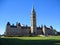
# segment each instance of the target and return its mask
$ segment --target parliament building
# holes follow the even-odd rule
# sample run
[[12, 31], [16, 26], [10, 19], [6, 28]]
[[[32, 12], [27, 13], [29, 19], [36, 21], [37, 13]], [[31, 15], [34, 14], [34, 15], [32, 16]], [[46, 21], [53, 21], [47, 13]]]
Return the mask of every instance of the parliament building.
[[48, 27], [46, 25], [42, 25], [38, 27], [36, 25], [36, 13], [34, 7], [33, 7], [31, 12], [30, 19], [30, 26], [25, 25], [27, 26], [22, 26], [21, 24], [17, 22], [16, 25], [11, 25], [10, 22], [7, 22], [6, 27], [4, 34], [7, 36], [28, 36], [41, 35], [56, 35], [58, 33], [56, 31], [52, 26]]

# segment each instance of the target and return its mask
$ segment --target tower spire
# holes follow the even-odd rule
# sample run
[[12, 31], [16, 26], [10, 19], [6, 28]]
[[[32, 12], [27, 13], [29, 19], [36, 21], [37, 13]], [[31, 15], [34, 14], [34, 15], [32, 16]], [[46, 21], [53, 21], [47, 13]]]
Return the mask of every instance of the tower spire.
[[35, 14], [35, 10], [33, 5], [32, 8], [31, 13], [34, 14]]
[[36, 22], [36, 14], [34, 8], [34, 7], [33, 5], [31, 12], [31, 33], [32, 35], [37, 34]]

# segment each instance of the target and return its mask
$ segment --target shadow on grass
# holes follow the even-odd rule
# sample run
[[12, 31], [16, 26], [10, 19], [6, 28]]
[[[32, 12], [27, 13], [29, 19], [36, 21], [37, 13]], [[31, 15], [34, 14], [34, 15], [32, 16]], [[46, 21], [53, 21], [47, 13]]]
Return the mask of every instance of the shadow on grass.
[[[18, 39], [14, 38], [16, 39], [10, 38], [1, 38], [0, 41], [0, 45], [56, 45], [60, 45], [60, 41], [60, 40], [24, 40]], [[59, 43], [59, 44], [58, 44], [58, 43]]]

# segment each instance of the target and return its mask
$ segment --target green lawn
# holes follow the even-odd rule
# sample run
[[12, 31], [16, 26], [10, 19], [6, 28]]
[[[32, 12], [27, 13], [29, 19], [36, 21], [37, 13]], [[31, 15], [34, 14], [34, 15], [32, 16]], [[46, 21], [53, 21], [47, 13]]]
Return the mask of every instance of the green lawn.
[[50, 36], [46, 37], [4, 37], [0, 39], [0, 45], [60, 45], [60, 36]]

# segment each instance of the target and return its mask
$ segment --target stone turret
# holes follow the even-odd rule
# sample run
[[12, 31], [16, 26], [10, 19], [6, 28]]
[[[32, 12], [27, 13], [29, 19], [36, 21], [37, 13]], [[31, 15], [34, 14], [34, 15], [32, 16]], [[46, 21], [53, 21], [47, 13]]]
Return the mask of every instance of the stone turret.
[[9, 36], [7, 35], [9, 35], [10, 26], [10, 22], [7, 22], [6, 26], [5, 35]]
[[17, 22], [16, 24], [18, 32], [17, 30], [17, 33], [20, 37], [21, 35], [21, 30], [22, 32], [20, 23]]
[[10, 22], [7, 22], [6, 27], [6, 29], [9, 29], [11, 25], [10, 26]]
[[54, 29], [53, 28], [51, 25], [50, 28], [52, 32], [51, 34], [53, 35], [57, 35], [57, 31]]
[[46, 29], [46, 25], [44, 25], [42, 31], [43, 29], [43, 33], [46, 37], [47, 34]]
[[20, 23], [17, 22], [16, 24], [17, 28], [21, 28], [21, 27]]
[[10, 25], [10, 22], [7, 22], [7, 25]]
[[53, 30], [53, 28], [54, 27], [50, 26], [50, 29]]

